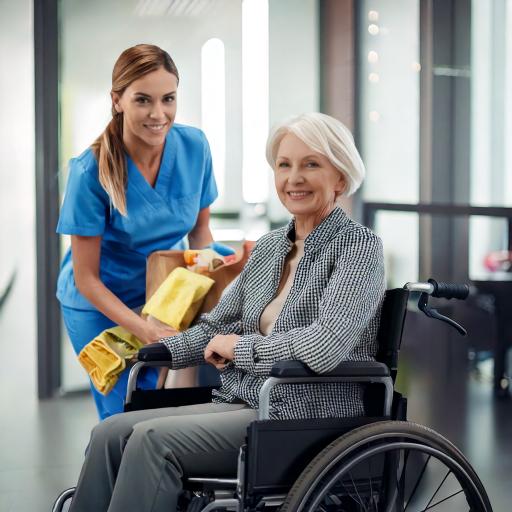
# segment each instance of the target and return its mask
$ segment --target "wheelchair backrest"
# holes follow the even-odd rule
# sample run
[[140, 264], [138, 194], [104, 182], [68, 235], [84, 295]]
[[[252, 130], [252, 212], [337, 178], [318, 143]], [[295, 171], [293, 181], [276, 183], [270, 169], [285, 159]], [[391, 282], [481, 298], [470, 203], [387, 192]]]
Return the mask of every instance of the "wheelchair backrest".
[[398, 361], [398, 356], [400, 348], [407, 309], [407, 305], [409, 294], [408, 290], [401, 288], [386, 290], [382, 308], [380, 324], [377, 338], [378, 342], [378, 347], [377, 360], [386, 364], [390, 369], [394, 381], [396, 376]]

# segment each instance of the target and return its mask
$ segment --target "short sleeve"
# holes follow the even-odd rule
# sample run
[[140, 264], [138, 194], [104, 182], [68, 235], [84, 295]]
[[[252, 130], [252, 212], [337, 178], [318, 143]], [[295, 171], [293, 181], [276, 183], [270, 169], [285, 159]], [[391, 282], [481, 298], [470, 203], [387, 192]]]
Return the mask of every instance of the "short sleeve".
[[215, 179], [213, 171], [212, 160], [209, 144], [205, 136], [203, 134], [205, 169], [200, 201], [200, 209], [206, 208], [212, 204], [218, 196], [218, 193]]
[[99, 182], [97, 173], [90, 169], [86, 169], [78, 159], [71, 159], [69, 166], [68, 179], [56, 231], [61, 234], [88, 236], [99, 236], [104, 233], [109, 205], [108, 196]]

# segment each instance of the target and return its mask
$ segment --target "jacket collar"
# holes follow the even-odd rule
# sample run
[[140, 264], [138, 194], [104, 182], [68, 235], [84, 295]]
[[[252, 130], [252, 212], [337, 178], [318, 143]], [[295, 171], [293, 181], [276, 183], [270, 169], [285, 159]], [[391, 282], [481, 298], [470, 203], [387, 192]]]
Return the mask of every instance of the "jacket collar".
[[[335, 207], [331, 213], [307, 236], [304, 243], [304, 249], [305, 253], [311, 253], [315, 252], [326, 244], [342, 230], [350, 221], [344, 211], [339, 207]], [[285, 229], [284, 245], [289, 249], [295, 239], [295, 220], [293, 217], [288, 224]]]

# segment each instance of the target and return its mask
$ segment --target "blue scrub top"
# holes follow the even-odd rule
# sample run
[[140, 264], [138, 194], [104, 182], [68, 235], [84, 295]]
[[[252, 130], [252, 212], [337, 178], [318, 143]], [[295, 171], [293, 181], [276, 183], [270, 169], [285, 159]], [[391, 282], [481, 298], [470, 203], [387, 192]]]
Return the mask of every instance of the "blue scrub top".
[[[218, 195], [213, 172], [209, 145], [202, 131], [196, 128], [175, 124], [167, 135], [157, 179], [153, 189], [127, 155], [127, 217], [123, 217], [112, 205], [107, 194], [99, 183], [97, 162], [91, 148], [70, 161], [68, 179], [57, 229], [60, 234], [88, 236], [102, 236], [101, 246], [100, 277], [103, 283], [129, 307], [137, 307], [145, 302], [146, 258], [154, 251], [175, 248], [184, 248], [183, 239], [194, 227], [200, 210], [211, 205]], [[79, 293], [75, 283], [70, 249], [63, 258], [57, 285], [57, 297], [62, 305], [77, 309], [92, 310], [97, 309]]]

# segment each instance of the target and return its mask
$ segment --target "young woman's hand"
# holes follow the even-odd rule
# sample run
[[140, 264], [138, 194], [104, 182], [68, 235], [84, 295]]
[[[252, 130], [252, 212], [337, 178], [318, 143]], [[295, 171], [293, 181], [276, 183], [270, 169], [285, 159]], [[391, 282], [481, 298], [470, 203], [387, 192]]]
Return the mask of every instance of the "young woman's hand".
[[213, 365], [218, 369], [222, 369], [230, 362], [234, 359], [234, 349], [240, 338], [240, 335], [230, 334], [228, 335], [217, 335], [212, 338], [205, 349], [204, 355], [206, 362], [207, 362]]
[[156, 325], [147, 321], [143, 331], [137, 337], [145, 344], [150, 344], [155, 342], [159, 342], [163, 338], [165, 338], [177, 335], [179, 332], [172, 328], [168, 326]]

